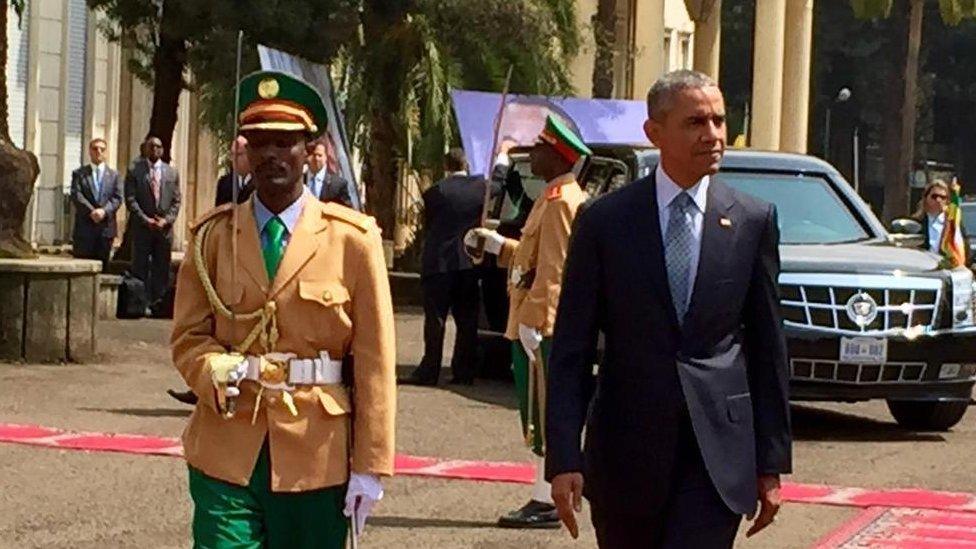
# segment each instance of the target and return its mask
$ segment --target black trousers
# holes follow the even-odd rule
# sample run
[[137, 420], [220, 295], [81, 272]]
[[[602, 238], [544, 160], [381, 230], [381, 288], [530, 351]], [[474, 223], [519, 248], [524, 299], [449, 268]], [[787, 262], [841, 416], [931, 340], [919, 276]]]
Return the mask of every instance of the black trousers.
[[113, 237], [96, 236], [82, 237], [74, 236], [72, 244], [72, 251], [73, 257], [80, 259], [88, 259], [101, 261], [104, 272], [110, 259], [112, 247]]
[[158, 307], [169, 287], [170, 279], [172, 236], [172, 231], [141, 231], [133, 232], [133, 246], [132, 271], [135, 276], [144, 282], [146, 286], [147, 298], [151, 307]]
[[594, 503], [591, 507], [591, 517], [596, 533], [598, 544], [601, 549], [724, 549], [732, 547], [742, 517], [732, 512], [726, 505], [716, 490], [707, 472], [689, 421], [685, 420], [681, 429], [670, 494], [666, 505], [656, 513], [634, 509], [624, 514], [604, 510]]
[[427, 275], [423, 278], [422, 285], [424, 301], [424, 338], [425, 352], [418, 371], [419, 376], [433, 380], [437, 380], [442, 365], [443, 345], [446, 321], [448, 313], [453, 316], [457, 330], [455, 340], [454, 352], [451, 364], [454, 380], [471, 380], [474, 376], [477, 360], [477, 337], [479, 302], [478, 271], [471, 269], [467, 270]]

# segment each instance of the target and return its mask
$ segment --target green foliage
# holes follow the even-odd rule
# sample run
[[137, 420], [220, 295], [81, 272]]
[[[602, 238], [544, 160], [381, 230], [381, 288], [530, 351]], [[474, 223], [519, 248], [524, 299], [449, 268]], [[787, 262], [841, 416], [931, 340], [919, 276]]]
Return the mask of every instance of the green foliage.
[[387, 24], [385, 29], [371, 30], [369, 36], [344, 48], [337, 64], [345, 80], [346, 116], [349, 132], [358, 146], [369, 151], [372, 113], [389, 113], [391, 119], [403, 122], [396, 130], [395, 153], [417, 169], [439, 169], [446, 146], [454, 138], [449, 89], [458, 88], [500, 91], [508, 70], [512, 66], [511, 91], [521, 93], [548, 94], [568, 94], [572, 92], [567, 63], [578, 50], [580, 39], [573, 0], [480, 0], [476, 2], [458, 2], [454, 0], [418, 0], [402, 7], [399, 13], [389, 11], [366, 15]]
[[[950, 26], [957, 26], [963, 19], [976, 17], [976, 0], [938, 0], [939, 10], [943, 21]], [[860, 19], [886, 18], [890, 16], [895, 0], [850, 0], [851, 6], [856, 17]]]

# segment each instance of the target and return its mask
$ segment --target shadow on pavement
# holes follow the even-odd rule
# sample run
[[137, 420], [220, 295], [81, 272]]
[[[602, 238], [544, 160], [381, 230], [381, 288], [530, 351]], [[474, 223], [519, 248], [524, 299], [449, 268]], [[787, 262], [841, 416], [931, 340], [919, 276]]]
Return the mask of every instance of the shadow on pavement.
[[146, 409], [134, 408], [106, 409], [102, 408], [78, 408], [82, 411], [97, 412], [102, 412], [120, 415], [125, 415], [137, 417], [189, 417], [193, 411], [190, 406], [185, 409], [161, 408], [144, 408]]
[[[408, 390], [413, 391], [438, 390], [453, 393], [464, 398], [482, 403], [514, 410], [518, 408], [513, 382], [479, 378], [475, 380], [473, 385], [456, 385], [448, 383], [453, 373], [449, 367], [441, 368], [439, 384], [435, 387], [421, 387], [405, 385], [398, 385], [398, 391]], [[406, 377], [415, 369], [414, 365], [399, 364], [396, 368], [398, 379]]]
[[445, 519], [388, 516], [381, 516], [377, 517], [370, 517], [368, 521], [368, 526], [373, 526], [397, 528], [493, 528], [497, 527], [495, 522], [457, 520]]
[[793, 434], [794, 439], [806, 441], [888, 442], [945, 442], [944, 436], [932, 433], [922, 433], [905, 430], [893, 422], [886, 422], [866, 417], [829, 410], [797, 405], [791, 405]]

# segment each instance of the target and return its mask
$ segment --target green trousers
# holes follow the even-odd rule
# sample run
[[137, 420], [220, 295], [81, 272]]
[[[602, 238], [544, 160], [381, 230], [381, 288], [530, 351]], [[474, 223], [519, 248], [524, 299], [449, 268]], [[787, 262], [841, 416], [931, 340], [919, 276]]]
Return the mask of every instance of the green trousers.
[[270, 488], [270, 461], [267, 441], [260, 453], [248, 486], [239, 486], [209, 477], [193, 467], [189, 467], [189, 489], [194, 504], [193, 527], [194, 549], [344, 549], [349, 525], [342, 512], [344, 506], [345, 486], [295, 493], [273, 493]]
[[[541, 344], [541, 365], [531, 364], [524, 348], [520, 341], [514, 341], [512, 347], [513, 373], [519, 406], [523, 436], [527, 444], [537, 456], [545, 456], [544, 424], [546, 383], [548, 368], [548, 359], [551, 348], [551, 338], [544, 338]], [[530, 380], [530, 374], [534, 374], [534, 378]]]

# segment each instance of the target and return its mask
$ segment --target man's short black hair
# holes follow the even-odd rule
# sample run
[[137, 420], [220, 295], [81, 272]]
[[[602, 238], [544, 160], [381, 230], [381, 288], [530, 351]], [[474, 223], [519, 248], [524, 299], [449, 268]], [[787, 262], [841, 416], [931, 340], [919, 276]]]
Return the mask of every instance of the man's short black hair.
[[452, 148], [446, 153], [444, 161], [446, 170], [452, 172], [466, 171], [468, 166], [465, 154], [462, 148], [455, 147]]

